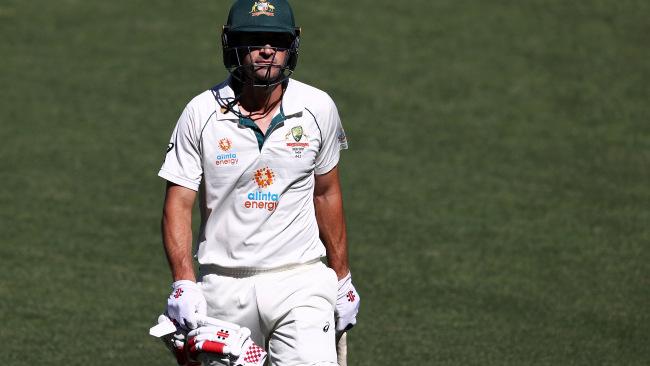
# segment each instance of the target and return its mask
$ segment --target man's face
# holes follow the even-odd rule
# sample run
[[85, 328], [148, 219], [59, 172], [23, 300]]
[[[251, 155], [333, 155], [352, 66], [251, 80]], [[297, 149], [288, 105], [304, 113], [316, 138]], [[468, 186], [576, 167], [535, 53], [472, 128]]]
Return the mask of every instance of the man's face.
[[288, 53], [287, 49], [290, 48], [292, 41], [291, 35], [284, 33], [260, 32], [249, 32], [245, 33], [240, 33], [235, 35], [234, 44], [240, 47], [239, 55], [243, 58], [241, 63], [245, 66], [244, 69], [248, 76], [259, 81], [272, 81], [277, 79], [282, 74], [282, 69], [286, 64]]

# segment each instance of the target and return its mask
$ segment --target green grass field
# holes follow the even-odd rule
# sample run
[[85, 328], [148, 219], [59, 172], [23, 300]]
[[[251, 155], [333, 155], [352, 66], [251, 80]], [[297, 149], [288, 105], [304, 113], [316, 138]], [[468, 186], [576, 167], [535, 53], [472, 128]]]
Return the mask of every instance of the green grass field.
[[[337, 103], [351, 143], [341, 162], [354, 280], [363, 300], [359, 323], [349, 336], [350, 365], [647, 365], [650, 360], [650, 75], [650, 2], [637, 0], [532, 1], [315, 1], [292, 1], [304, 34], [296, 78], [327, 90]], [[164, 182], [156, 176], [173, 126], [187, 100], [224, 78], [218, 34], [230, 1], [1, 1], [0, 6], [0, 292], [0, 364], [9, 365], [175, 365], [165, 348], [146, 333], [164, 306], [171, 282], [160, 241], [159, 226]]]

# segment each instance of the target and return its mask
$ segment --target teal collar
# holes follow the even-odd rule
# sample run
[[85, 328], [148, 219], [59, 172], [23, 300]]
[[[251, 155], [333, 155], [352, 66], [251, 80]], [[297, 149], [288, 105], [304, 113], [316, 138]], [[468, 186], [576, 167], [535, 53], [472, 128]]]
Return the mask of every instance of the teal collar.
[[282, 106], [281, 105], [279, 113], [272, 119], [265, 135], [253, 120], [248, 118], [239, 118], [239, 123], [243, 126], [252, 129], [256, 136], [260, 152], [266, 138], [272, 133], [274, 129], [286, 119]]

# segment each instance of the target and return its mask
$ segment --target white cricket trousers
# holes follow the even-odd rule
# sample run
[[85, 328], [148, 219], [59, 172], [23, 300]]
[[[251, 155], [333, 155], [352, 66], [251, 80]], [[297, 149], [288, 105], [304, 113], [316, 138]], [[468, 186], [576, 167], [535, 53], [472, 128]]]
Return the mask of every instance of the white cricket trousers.
[[334, 313], [338, 282], [335, 272], [319, 261], [315, 263], [301, 265], [287, 270], [249, 275], [226, 275], [215, 270], [211, 271], [209, 266], [200, 267], [200, 284], [207, 302], [207, 315], [247, 327], [251, 330], [253, 340], [267, 349], [270, 366], [292, 366], [322, 364], [336, 365], [335, 330]]

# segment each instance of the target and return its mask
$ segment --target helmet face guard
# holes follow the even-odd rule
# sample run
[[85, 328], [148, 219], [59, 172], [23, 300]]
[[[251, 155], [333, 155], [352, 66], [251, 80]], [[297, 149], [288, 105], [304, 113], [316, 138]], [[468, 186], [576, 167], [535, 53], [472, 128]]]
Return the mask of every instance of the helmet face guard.
[[[242, 83], [252, 82], [252, 85], [258, 87], [270, 87], [284, 82], [288, 79], [295, 69], [298, 59], [298, 52], [300, 40], [300, 28], [295, 28], [293, 33], [277, 32], [241, 32], [231, 31], [230, 25], [223, 26], [222, 37], [223, 63], [226, 68], [234, 79]], [[271, 60], [271, 64], [267, 66], [266, 78], [258, 78], [253, 76], [253, 69], [260, 66], [253, 64], [248, 65], [244, 64], [245, 57], [252, 51], [257, 49], [266, 48], [269, 44], [276, 52]], [[275, 64], [275, 58], [278, 52], [284, 52], [285, 50], [287, 53], [283, 64]], [[279, 68], [279, 72], [276, 77], [270, 78], [271, 72], [274, 67]], [[254, 37], [263, 33], [266, 37]], [[271, 38], [270, 42], [265, 38]]]

